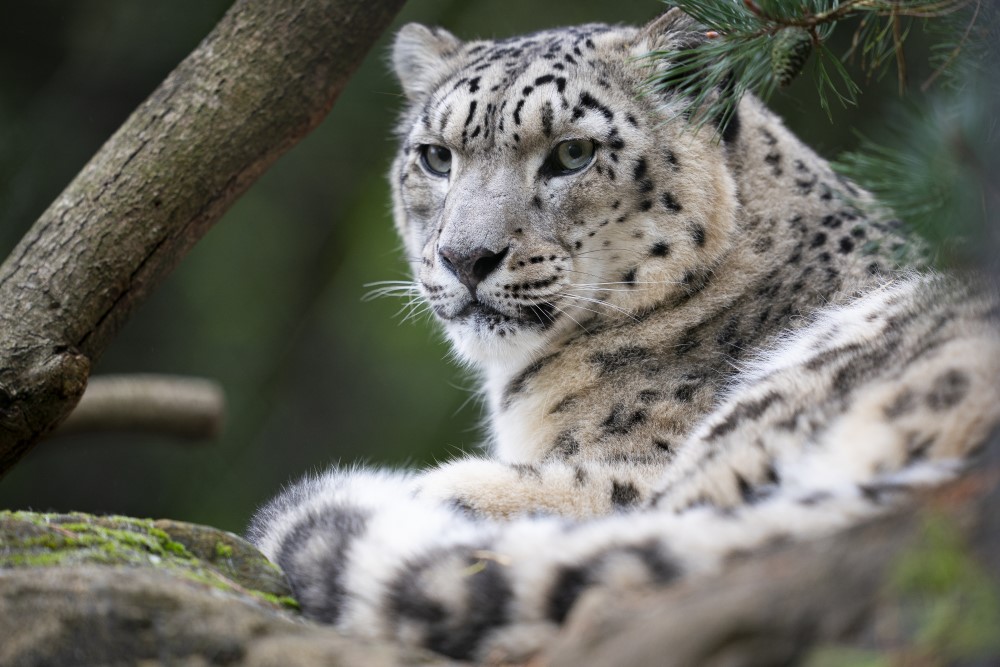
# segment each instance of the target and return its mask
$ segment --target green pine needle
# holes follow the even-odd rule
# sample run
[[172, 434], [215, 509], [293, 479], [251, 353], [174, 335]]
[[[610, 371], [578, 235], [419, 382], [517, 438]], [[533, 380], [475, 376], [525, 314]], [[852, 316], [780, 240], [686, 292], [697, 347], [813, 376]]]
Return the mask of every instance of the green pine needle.
[[[861, 88], [844, 65], [843, 60], [856, 57], [869, 78], [877, 79], [890, 69], [895, 69], [903, 88], [907, 70], [903, 47], [915, 20], [963, 25], [969, 33], [983, 14], [981, 0], [674, 0], [674, 4], [706, 28], [706, 40], [695, 48], [652, 52], [647, 56], [654, 61], [665, 59], [669, 64], [648, 80], [651, 90], [677, 93], [687, 100], [688, 111], [698, 127], [710, 119], [730, 118], [745, 91], [752, 91], [765, 100], [801, 72], [806, 59], [813, 61], [820, 106], [833, 118], [832, 99], [843, 105], [855, 104]], [[853, 24], [852, 48], [842, 58], [833, 53], [826, 44], [835, 29]], [[944, 73], [956, 59], [962, 47], [953, 40], [937, 57]], [[813, 47], [807, 51], [799, 35], [809, 35]], [[791, 51], [781, 53], [783, 38]], [[790, 30], [796, 31], [796, 39], [786, 39]], [[954, 27], [947, 34], [955, 36]]]

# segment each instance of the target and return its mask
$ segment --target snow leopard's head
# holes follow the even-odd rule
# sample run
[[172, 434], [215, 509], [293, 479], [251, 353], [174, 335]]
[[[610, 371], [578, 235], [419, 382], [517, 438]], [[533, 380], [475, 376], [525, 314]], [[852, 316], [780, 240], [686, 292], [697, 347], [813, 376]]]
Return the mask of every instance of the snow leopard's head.
[[625, 321], [690, 289], [730, 244], [736, 206], [735, 187], [726, 165], [726, 148], [709, 126], [696, 132], [684, 118], [685, 105], [668, 94], [646, 94], [643, 84], [652, 71], [643, 55], [654, 49], [685, 47], [704, 35], [680, 12], [673, 10], [641, 29], [593, 24], [541, 32], [505, 40], [463, 42], [445, 31], [411, 23], [398, 32], [392, 62], [409, 103], [398, 126], [400, 148], [391, 171], [395, 219], [420, 289], [462, 359], [486, 366], [521, 366], [573, 331]]

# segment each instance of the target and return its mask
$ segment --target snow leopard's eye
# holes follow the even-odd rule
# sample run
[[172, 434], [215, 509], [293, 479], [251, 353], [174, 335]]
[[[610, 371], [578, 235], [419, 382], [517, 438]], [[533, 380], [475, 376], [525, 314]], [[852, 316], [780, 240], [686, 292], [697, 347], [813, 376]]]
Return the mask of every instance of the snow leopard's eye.
[[424, 145], [420, 147], [421, 160], [425, 168], [432, 174], [438, 176], [447, 176], [451, 169], [452, 159], [451, 151], [443, 146], [435, 145]]
[[591, 162], [595, 149], [595, 145], [593, 141], [581, 139], [562, 141], [555, 148], [550, 158], [553, 172], [557, 175], [568, 174], [580, 170]]

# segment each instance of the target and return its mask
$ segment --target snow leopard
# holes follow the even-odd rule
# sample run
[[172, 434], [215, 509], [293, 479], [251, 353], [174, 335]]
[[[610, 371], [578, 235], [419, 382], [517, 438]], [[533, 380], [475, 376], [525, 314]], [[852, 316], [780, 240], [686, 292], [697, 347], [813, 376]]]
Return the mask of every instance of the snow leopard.
[[967, 468], [1000, 418], [1000, 357], [995, 290], [927, 268], [919, 240], [859, 186], [839, 176], [752, 94], [743, 95], [731, 117], [697, 121], [684, 90], [649, 90], [650, 73], [678, 66], [669, 58], [650, 61], [645, 54], [688, 50], [712, 36], [675, 8], [641, 28], [592, 24], [494, 40], [463, 41], [443, 29], [407, 24], [396, 37], [391, 60], [407, 101], [398, 124], [399, 150], [390, 172], [395, 222], [419, 292], [459, 357], [479, 375], [489, 434], [481, 452], [417, 472], [341, 466], [294, 484], [257, 512], [248, 537], [285, 572], [306, 616], [353, 633], [427, 648], [457, 659], [481, 660], [499, 650], [533, 651], [552, 637], [585, 591], [666, 586], [684, 577], [711, 576], [731, 560], [782, 539], [804, 540], [830, 534], [907, 501], [916, 489], [948, 480]]

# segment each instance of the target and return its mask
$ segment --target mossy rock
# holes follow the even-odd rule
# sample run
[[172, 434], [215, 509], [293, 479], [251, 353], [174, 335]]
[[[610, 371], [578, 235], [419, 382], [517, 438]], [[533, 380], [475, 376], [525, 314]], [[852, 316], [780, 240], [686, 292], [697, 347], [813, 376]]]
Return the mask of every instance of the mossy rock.
[[243, 539], [213, 528], [165, 520], [157, 521], [116, 516], [0, 512], [0, 664], [4, 667], [36, 667], [66, 665], [205, 667], [212, 664], [238, 667], [443, 666], [449, 662], [421, 651], [341, 635], [336, 629], [302, 618], [280, 571]]
[[210, 527], [169, 520], [139, 519], [121, 516], [97, 516], [85, 514], [52, 514], [0, 511], [0, 568], [42, 568], [88, 565], [153, 568], [171, 573], [188, 581], [226, 591], [249, 595], [264, 603], [292, 610], [298, 609], [282, 573], [251, 545], [233, 534]]

